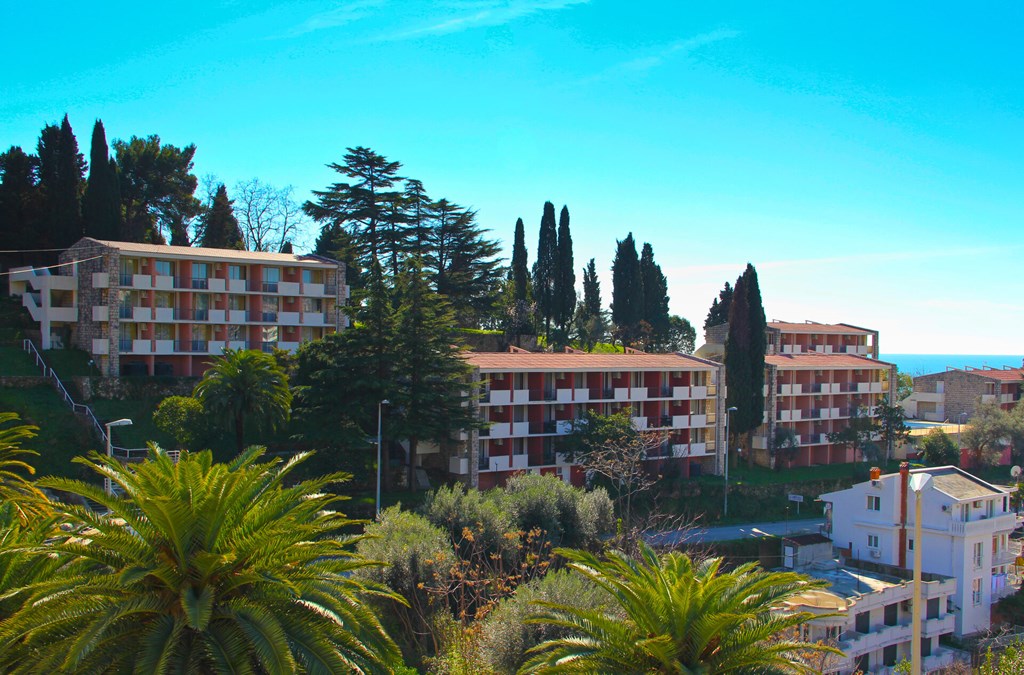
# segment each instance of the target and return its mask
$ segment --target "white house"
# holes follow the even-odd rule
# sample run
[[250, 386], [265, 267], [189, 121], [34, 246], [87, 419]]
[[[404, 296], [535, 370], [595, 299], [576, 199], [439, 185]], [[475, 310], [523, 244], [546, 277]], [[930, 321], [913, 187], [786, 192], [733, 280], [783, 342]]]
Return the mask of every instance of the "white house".
[[1015, 558], [1009, 547], [1009, 536], [1016, 524], [1016, 517], [1010, 509], [1009, 496], [1013, 488], [994, 486], [958, 468], [950, 466], [910, 470], [905, 462], [899, 473], [880, 475], [877, 469], [872, 469], [872, 479], [845, 490], [825, 494], [820, 497], [826, 503], [827, 531], [845, 558], [909, 568], [914, 548], [914, 495], [908, 488], [910, 474], [925, 472], [933, 477], [922, 493], [922, 563], [924, 572], [952, 577], [957, 581], [952, 610], [955, 617], [954, 634], [961, 636], [987, 630], [990, 625], [990, 607], [993, 602], [1015, 590], [1008, 582], [1008, 572]]
[[[788, 609], [808, 612], [819, 617], [804, 624], [802, 638], [835, 646], [843, 652], [843, 656], [830, 656], [812, 666], [828, 675], [849, 675], [853, 673], [884, 673], [911, 656], [911, 606], [913, 594], [912, 575], [909, 570], [864, 562], [843, 565], [832, 557], [832, 542], [819, 535], [804, 535], [783, 539], [785, 566], [830, 583], [829, 588], [804, 592], [787, 603]], [[942, 575], [924, 574], [922, 580], [922, 672], [935, 672], [953, 663], [955, 652], [939, 645], [939, 636], [953, 632], [955, 618], [948, 610], [956, 591], [956, 579]]]

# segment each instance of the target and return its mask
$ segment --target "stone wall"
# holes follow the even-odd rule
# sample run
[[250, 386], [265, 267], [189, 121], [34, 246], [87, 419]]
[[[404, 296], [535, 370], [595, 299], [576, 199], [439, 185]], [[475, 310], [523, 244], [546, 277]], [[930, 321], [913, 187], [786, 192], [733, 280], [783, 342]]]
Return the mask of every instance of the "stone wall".
[[[89, 354], [93, 354], [93, 339], [105, 339], [108, 344], [108, 354], [94, 356], [99, 367], [106, 375], [115, 376], [119, 374], [119, 319], [117, 295], [119, 281], [119, 251], [88, 239], [83, 239], [60, 255], [61, 262], [84, 261], [77, 264], [77, 303], [78, 321], [72, 333], [72, 344]], [[107, 306], [109, 314], [109, 322], [94, 322], [92, 312], [94, 306]], [[93, 287], [93, 273], [109, 273], [109, 287], [105, 289]], [[99, 259], [87, 260], [101, 255]]]
[[124, 400], [161, 399], [171, 396], [190, 396], [200, 378], [174, 378], [152, 377], [115, 378], [107, 377], [71, 377], [71, 381], [85, 402], [97, 399], [106, 400]]
[[939, 382], [943, 383], [944, 417], [952, 423], [958, 421], [963, 414], [968, 420], [975, 415], [983, 395], [999, 392], [999, 381], [986, 377], [979, 371], [949, 370], [948, 371], [915, 377], [913, 391], [924, 393], [936, 393]]
[[51, 381], [44, 377], [40, 376], [0, 376], [0, 388], [8, 388], [19, 389], [32, 388], [42, 386], [48, 386]]
[[712, 326], [705, 329], [705, 342], [711, 344], [717, 344], [724, 345], [728, 336], [729, 326], [728, 322], [718, 325]]

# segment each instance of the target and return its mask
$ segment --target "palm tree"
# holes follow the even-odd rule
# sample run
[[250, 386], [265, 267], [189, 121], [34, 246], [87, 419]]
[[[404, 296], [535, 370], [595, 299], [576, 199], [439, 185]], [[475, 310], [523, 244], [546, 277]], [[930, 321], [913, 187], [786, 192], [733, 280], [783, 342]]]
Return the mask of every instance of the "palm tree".
[[103, 516], [83, 507], [55, 503], [57, 515], [80, 526], [34, 549], [66, 561], [47, 578], [26, 585], [24, 602], [0, 625], [0, 672], [163, 673], [390, 673], [401, 655], [361, 597], [368, 594], [398, 599], [390, 590], [352, 575], [356, 569], [375, 564], [352, 552], [353, 539], [339, 534], [354, 523], [330, 508], [341, 498], [324, 493], [324, 488], [349, 476], [334, 474], [285, 487], [284, 480], [306, 454], [299, 454], [284, 464], [280, 459], [260, 463], [263, 448], [252, 447], [228, 464], [213, 464], [211, 452], [183, 453], [178, 464], [153, 445], [147, 461], [126, 466], [98, 454], [75, 460], [112, 479], [124, 496], [109, 495], [95, 485], [53, 477], [40, 484], [96, 501], [109, 512]]
[[202, 404], [207, 413], [216, 418], [224, 418], [233, 425], [236, 439], [236, 452], [241, 453], [244, 446], [245, 418], [255, 417], [257, 426], [264, 429], [274, 429], [289, 419], [292, 398], [286, 374], [271, 355], [256, 350], [236, 350], [226, 349], [222, 357], [216, 357], [195, 390], [194, 395]]
[[608, 592], [614, 600], [613, 611], [599, 611], [548, 602], [535, 603], [543, 609], [529, 621], [557, 626], [568, 631], [568, 637], [546, 641], [531, 650], [535, 655], [521, 668], [520, 673], [816, 673], [804, 658], [811, 652], [839, 653], [831, 647], [803, 642], [795, 637], [795, 629], [812, 616], [804, 612], [780, 613], [783, 601], [825, 584], [794, 573], [764, 572], [751, 562], [729, 572], [720, 571], [721, 559], [694, 560], [675, 551], [660, 558], [650, 547], [642, 543], [638, 560], [614, 550], [603, 560], [587, 552], [561, 549], [558, 553], [571, 561], [568, 566]]
[[[28, 455], [38, 455], [38, 453], [21, 447], [21, 441], [35, 437], [38, 427], [31, 425], [16, 425], [0, 429], [0, 504], [10, 504], [21, 521], [25, 523], [30, 515], [45, 511], [46, 499], [36, 487], [19, 472], [24, 472], [31, 475], [35, 474], [35, 469], [21, 458]], [[0, 413], [0, 427], [19, 420], [19, 416], [12, 412]]]

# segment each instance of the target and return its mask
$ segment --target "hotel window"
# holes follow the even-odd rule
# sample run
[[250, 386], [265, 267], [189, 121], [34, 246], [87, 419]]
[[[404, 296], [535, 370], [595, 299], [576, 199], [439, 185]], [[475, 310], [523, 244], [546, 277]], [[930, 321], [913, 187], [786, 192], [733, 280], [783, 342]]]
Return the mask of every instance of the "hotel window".
[[982, 601], [982, 580], [980, 578], [972, 580], [972, 601], [975, 606], [980, 605]]
[[194, 299], [194, 316], [196, 321], [204, 321], [209, 319], [210, 298], [210, 294], [195, 294]]
[[229, 279], [234, 280], [246, 280], [246, 269], [244, 266], [236, 265], [229, 265]]
[[246, 308], [246, 296], [237, 294], [228, 294], [228, 308], [231, 310], [240, 310], [244, 311]]
[[908, 543], [908, 550], [913, 552], [914, 548], [914, 540], [909, 538]]
[[160, 308], [169, 308], [173, 307], [173, 301], [170, 292], [156, 292], [154, 296], [155, 307]]
[[983, 546], [982, 542], [976, 542], [973, 546], [973, 562], [976, 569], [982, 567], [983, 557]]
[[268, 267], [263, 269], [263, 292], [277, 292], [280, 279], [280, 269], [275, 267]]
[[159, 323], [154, 325], [154, 338], [157, 340], [174, 340], [174, 328], [172, 324], [163, 324]]
[[872, 534], [867, 534], [867, 544], [869, 548], [877, 549], [879, 546], [879, 539], [878, 535]]
[[302, 280], [303, 284], [322, 284], [322, 271], [318, 270], [304, 269], [302, 271]]
[[867, 495], [867, 510], [880, 511], [880, 507], [881, 503], [880, 497], [875, 495]]
[[155, 274], [159, 276], [173, 276], [173, 266], [170, 261], [162, 260], [156, 260], [154, 263]]
[[233, 325], [228, 325], [228, 340], [233, 342], [244, 341], [246, 338], [245, 327], [240, 325], [235, 324]]
[[205, 263], [192, 263], [192, 280], [191, 287], [194, 289], [204, 289], [208, 288], [208, 265]]
[[323, 303], [321, 299], [304, 297], [302, 300], [302, 311], [305, 313], [322, 313]]

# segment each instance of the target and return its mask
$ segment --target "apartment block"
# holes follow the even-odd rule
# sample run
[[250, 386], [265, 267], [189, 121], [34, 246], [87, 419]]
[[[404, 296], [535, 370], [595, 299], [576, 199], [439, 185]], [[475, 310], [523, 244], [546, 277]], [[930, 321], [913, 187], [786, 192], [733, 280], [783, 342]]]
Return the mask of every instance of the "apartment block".
[[111, 376], [137, 374], [185, 376], [201, 375], [211, 355], [220, 355], [225, 348], [295, 351], [302, 342], [342, 329], [346, 320], [340, 310], [348, 298], [344, 264], [321, 256], [254, 252], [118, 242], [84, 238], [60, 255], [61, 266], [53, 271], [22, 268], [11, 275], [11, 295], [21, 295], [23, 304], [40, 325], [43, 349], [73, 345], [91, 354], [103, 373]]
[[[788, 466], [803, 466], [860, 461], [853, 448], [829, 442], [828, 434], [841, 431], [857, 416], [873, 416], [875, 408], [886, 394], [893, 401], [896, 378], [894, 365], [863, 356], [812, 351], [803, 353], [769, 354], [765, 356], [765, 422], [755, 431], [753, 442], [755, 457], [759, 463], [772, 467], [781, 460]], [[781, 459], [774, 447], [779, 427], [792, 428], [800, 447]]]
[[825, 324], [811, 321], [799, 322], [773, 321], [767, 323], [768, 350], [780, 354], [800, 354], [813, 352], [823, 354], [845, 354], [868, 357], [875, 359], [879, 359], [878, 344], [878, 331], [843, 323], [835, 324]]
[[[754, 433], [752, 450], [755, 461], [761, 465], [775, 467], [780, 460], [786, 466], [804, 466], [859, 461], [854, 449], [829, 442], [828, 435], [848, 427], [851, 419], [859, 415], [872, 416], [883, 395], [895, 400], [896, 366], [878, 360], [878, 331], [847, 324], [826, 324], [808, 321], [802, 323], [773, 321], [768, 323], [764, 381], [765, 410], [763, 423]], [[723, 360], [729, 324], [722, 324], [705, 330], [705, 344], [696, 352], [700, 356], [718, 361]], [[776, 434], [781, 427], [791, 429], [799, 446], [785, 453], [776, 452]]]
[[913, 393], [901, 403], [909, 417], [931, 421], [965, 422], [974, 416], [979, 404], [995, 403], [1005, 410], [1011, 410], [1020, 399], [1024, 385], [1024, 368], [969, 368], [962, 369], [950, 368], [943, 372], [914, 377]]
[[646, 354], [536, 353], [514, 351], [505, 353], [469, 353], [464, 356], [474, 369], [474, 382], [480, 394], [479, 413], [487, 428], [469, 433], [458, 455], [450, 459], [449, 471], [474, 487], [487, 488], [500, 485], [512, 474], [523, 471], [556, 474], [568, 483], [581, 484], [584, 476], [560, 451], [561, 441], [571, 430], [573, 422], [590, 410], [606, 415], [628, 410], [637, 429], [663, 431], [666, 441], [648, 458], [654, 471], [672, 465], [684, 476], [720, 472], [722, 401], [718, 389], [723, 377], [721, 364], [679, 354]]
[[[1008, 539], [1016, 524], [1016, 517], [1010, 507], [1011, 488], [992, 485], [956, 467], [910, 469], [905, 463], [899, 473], [882, 475], [873, 469], [873, 478], [848, 489], [820, 495], [826, 506], [826, 531], [844, 558], [907, 568], [917, 544], [922, 546], [922, 572], [955, 578], [957, 584], [949, 607], [954, 619], [952, 632], [960, 637], [989, 629], [991, 604], [1015, 591], [1014, 584], [1020, 581], [1010, 576], [1016, 556]], [[932, 479], [922, 492], [922, 534], [920, 542], [914, 542], [915, 496], [909, 489], [909, 478], [916, 473], [928, 473]]]
[[[912, 570], [864, 561], [844, 561], [833, 559], [832, 541], [820, 535], [803, 535], [782, 539], [784, 567], [829, 583], [828, 589], [809, 590], [786, 603], [787, 610], [808, 612], [816, 616], [802, 626], [802, 639], [837, 647], [844, 654], [825, 657], [815, 664], [818, 671], [832, 675], [891, 673], [894, 666], [911, 658], [913, 578]], [[957, 585], [955, 577], [926, 573], [922, 577], [922, 673], [936, 672], [952, 664], [955, 655], [953, 651], [940, 645], [939, 637], [954, 633], [955, 618], [952, 612]]]

